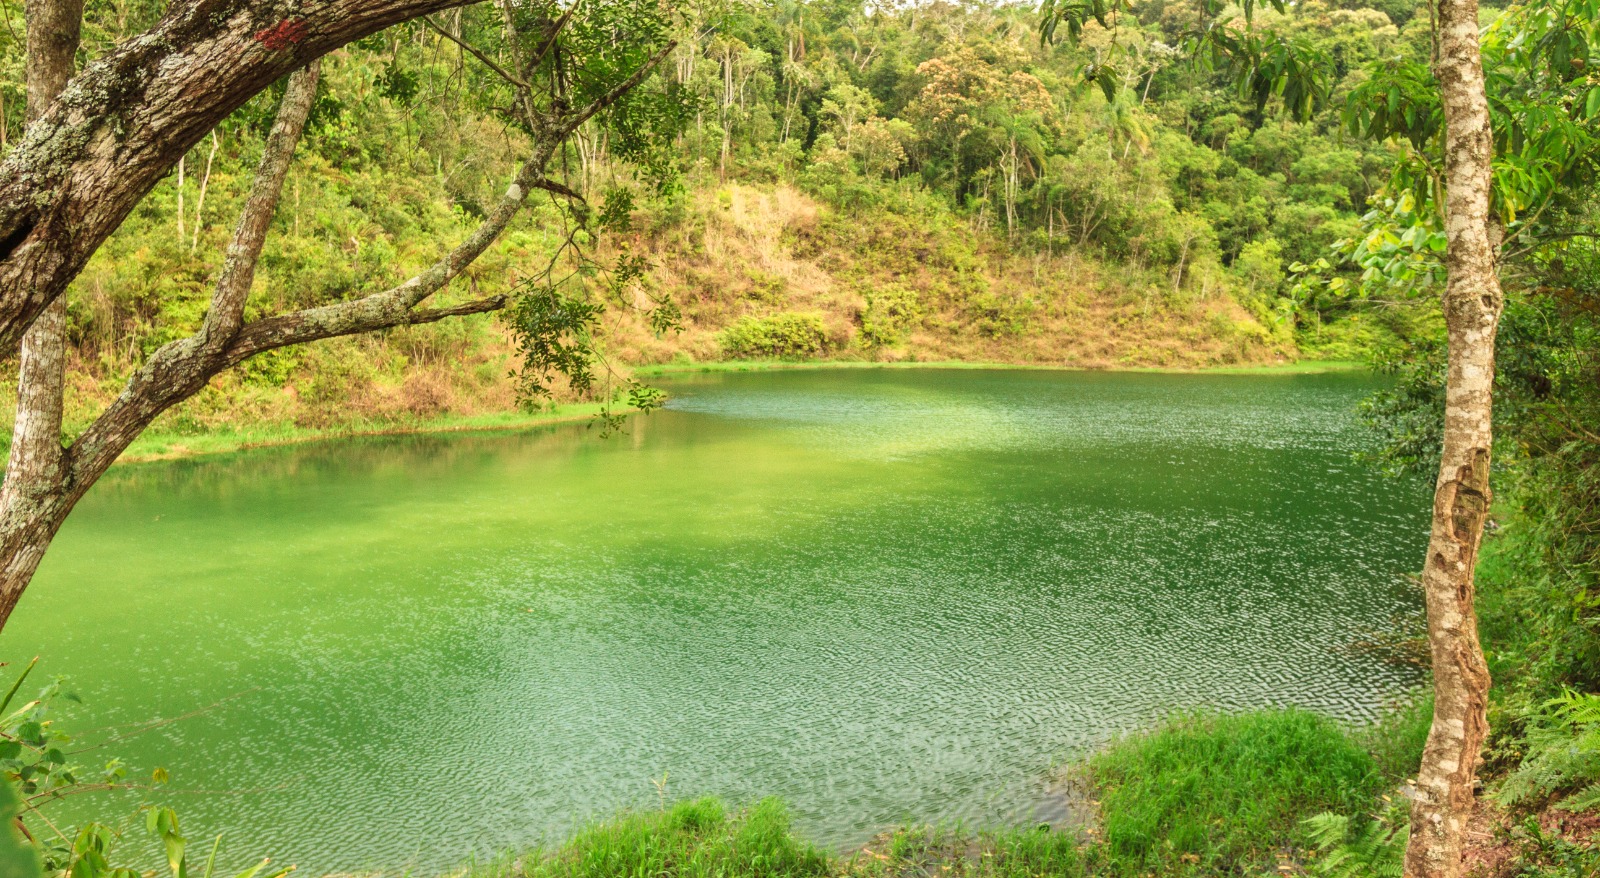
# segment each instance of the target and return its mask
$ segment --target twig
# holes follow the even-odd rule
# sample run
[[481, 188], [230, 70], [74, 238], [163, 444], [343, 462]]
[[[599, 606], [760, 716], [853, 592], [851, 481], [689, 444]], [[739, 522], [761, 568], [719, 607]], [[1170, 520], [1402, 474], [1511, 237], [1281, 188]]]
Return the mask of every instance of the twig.
[[512, 84], [524, 89], [531, 89], [531, 85], [521, 78], [505, 70], [498, 64], [476, 48], [451, 33], [434, 22], [430, 16], [420, 19], [426, 26], [460, 46], [469, 53], [503, 79]]
[[670, 41], [624, 81], [591, 103], [568, 120], [558, 129], [563, 137], [579, 127], [596, 113], [615, 102], [642, 82], [677, 46], [677, 41]]
[[[77, 753], [89, 751], [144, 734], [155, 729], [204, 714], [230, 701], [258, 691], [262, 687], [254, 687], [227, 696], [211, 704], [175, 717], [152, 721], [141, 725], [131, 724], [136, 726], [130, 731], [115, 735], [101, 742], [71, 751]], [[93, 731], [108, 731], [120, 727], [112, 726]]]

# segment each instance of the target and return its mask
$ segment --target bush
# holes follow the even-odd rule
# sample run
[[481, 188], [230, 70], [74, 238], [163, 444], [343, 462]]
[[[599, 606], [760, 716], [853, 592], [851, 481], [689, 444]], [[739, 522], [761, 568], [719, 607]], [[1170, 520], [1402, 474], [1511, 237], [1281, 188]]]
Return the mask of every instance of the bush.
[[871, 346], [889, 346], [901, 341], [905, 332], [921, 318], [922, 312], [916, 292], [898, 285], [889, 285], [864, 292], [867, 306], [861, 317], [862, 338]]
[[661, 878], [755, 878], [795, 878], [828, 875], [830, 862], [823, 852], [794, 838], [787, 809], [778, 799], [764, 799], [749, 809], [730, 817], [721, 802], [712, 798], [681, 802], [663, 811], [625, 814], [614, 820], [589, 826], [552, 854], [524, 857], [517, 872], [525, 878], [613, 878], [617, 876], [657, 876]]
[[1333, 721], [1301, 710], [1255, 712], [1234, 716], [1198, 715], [1181, 718], [1152, 733], [1120, 740], [1088, 763], [1101, 794], [1101, 815], [1107, 856], [1117, 874], [1255, 874], [1273, 867], [1275, 849], [1299, 836], [1298, 821], [1318, 811], [1354, 812], [1367, 809], [1385, 783], [1373, 759]]
[[969, 297], [967, 311], [972, 325], [980, 335], [989, 338], [998, 338], [1023, 335], [1032, 327], [1032, 318], [1037, 308], [1036, 303], [1030, 298], [1020, 298], [992, 292], [981, 292]]
[[820, 314], [787, 312], [764, 317], [745, 317], [723, 331], [719, 336], [719, 343], [726, 356], [742, 359], [768, 357], [774, 358], [797, 359], [819, 356], [827, 346], [827, 337]]
[[1525, 734], [1527, 753], [1521, 764], [1506, 779], [1499, 793], [1500, 801], [1511, 806], [1525, 806], [1565, 794], [1556, 804], [1565, 810], [1582, 811], [1600, 808], [1600, 695], [1569, 691], [1545, 704], [1528, 724]]

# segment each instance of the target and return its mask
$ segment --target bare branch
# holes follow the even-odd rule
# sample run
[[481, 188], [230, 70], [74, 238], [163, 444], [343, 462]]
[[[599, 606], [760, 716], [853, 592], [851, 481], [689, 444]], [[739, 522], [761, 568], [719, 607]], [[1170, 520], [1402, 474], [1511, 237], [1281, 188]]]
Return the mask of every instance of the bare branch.
[[320, 61], [313, 61], [310, 65], [290, 75], [286, 91], [270, 133], [247, 200], [228, 248], [224, 266], [216, 285], [209, 310], [198, 336], [205, 342], [218, 345], [233, 337], [241, 325], [244, 306], [254, 279], [257, 263], [295, 151], [314, 102], [318, 84]]
[[330, 338], [360, 334], [404, 326], [426, 324], [453, 317], [492, 312], [504, 308], [509, 302], [509, 296], [501, 295], [475, 300], [459, 305], [434, 309], [399, 308], [393, 306], [390, 291], [337, 305], [287, 314], [265, 319], [247, 326], [226, 353], [225, 368], [269, 350]]
[[530, 74], [541, 65], [555, 44], [559, 36], [570, 22], [582, 3], [582, 0], [575, 0], [551, 28], [544, 41], [529, 60], [526, 66], [526, 71]]
[[587, 206], [588, 202], [583, 195], [556, 181], [547, 179], [542, 179], [534, 184], [535, 188], [541, 189], [577, 202], [582, 205]]
[[473, 56], [497, 75], [509, 83], [522, 89], [532, 88], [525, 80], [505, 70], [498, 64], [479, 50], [435, 23], [431, 17], [424, 17], [420, 19], [426, 26], [455, 43]]
[[485, 313], [501, 310], [509, 304], [510, 298], [504, 294], [475, 300], [451, 307], [432, 309], [412, 310], [406, 325], [420, 325], [454, 317]]

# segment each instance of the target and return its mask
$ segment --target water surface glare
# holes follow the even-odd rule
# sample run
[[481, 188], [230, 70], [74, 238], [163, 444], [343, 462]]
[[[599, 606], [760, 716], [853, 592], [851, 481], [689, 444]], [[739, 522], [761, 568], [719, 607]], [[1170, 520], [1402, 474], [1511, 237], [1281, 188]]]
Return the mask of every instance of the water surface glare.
[[179, 808], [191, 839], [225, 832], [235, 858], [267, 854], [311, 872], [413, 866], [425, 874], [497, 851], [557, 838], [587, 818], [657, 801], [652, 779], [666, 778], [669, 795], [785, 796], [813, 839], [842, 844], [904, 819], [998, 823], [1032, 818], [1049, 765], [1175, 709], [1296, 705], [1364, 721], [1416, 676], [1349, 645], [1418, 607], [1399, 574], [1419, 567], [1427, 530], [1425, 490], [1383, 479], [1351, 458], [1365, 440], [1352, 408], [1374, 385], [1360, 376], [1198, 376], [959, 370], [832, 370], [698, 376], [670, 381], [671, 405], [607, 441], [576, 425], [515, 434], [356, 440], [115, 469], [70, 518], [0, 645], [6, 659], [43, 653], [47, 672], [68, 674], [85, 701], [72, 724], [94, 727], [181, 715], [242, 691], [221, 707], [116, 745], [134, 767], [169, 766], [174, 789], [234, 792], [159, 795]]

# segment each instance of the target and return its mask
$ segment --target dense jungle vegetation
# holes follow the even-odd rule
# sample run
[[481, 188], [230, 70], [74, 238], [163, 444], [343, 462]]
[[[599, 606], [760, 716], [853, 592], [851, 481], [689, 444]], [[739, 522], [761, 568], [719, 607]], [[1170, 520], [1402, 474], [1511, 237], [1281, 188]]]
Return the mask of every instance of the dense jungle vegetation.
[[[1181, 46], [1202, 15], [1193, 0], [1153, 0], [1073, 41], [1041, 42], [1034, 5], [977, 2], [886, 5], [845, 0], [685, 4], [661, 82], [687, 109], [669, 166], [647, 173], [614, 158], [614, 132], [582, 128], [556, 159], [608, 223], [589, 243], [602, 266], [633, 266], [625, 297], [673, 303], [681, 315], [671, 332], [639, 310], [609, 310], [592, 344], [612, 369], [732, 360], [966, 361], [1098, 367], [1263, 364], [1309, 359], [1368, 361], [1396, 379], [1362, 411], [1386, 443], [1372, 463], [1412, 478], [1438, 461], [1444, 342], [1437, 303], [1439, 222], [1417, 216], [1409, 187], [1429, 172], [1423, 143], [1408, 134], [1428, 112], [1429, 7], [1401, 0], [1305, 1], [1257, 19], [1324, 58], [1325, 93], [1305, 119], [1285, 111], [1279, 95], [1242, 93], [1225, 65], [1196, 63]], [[1600, 372], [1600, 260], [1593, 244], [1592, 121], [1600, 97], [1587, 43], [1564, 49], [1579, 72], [1529, 88], [1508, 71], [1491, 72], [1508, 114], [1541, 106], [1577, 117], [1559, 148], [1574, 161], [1528, 158], [1523, 175], [1554, 194], [1513, 229], [1535, 229], [1504, 259], [1507, 305], [1498, 348], [1495, 533], [1481, 565], [1483, 634], [1495, 682], [1487, 790], [1474, 855], [1483, 875], [1594, 876], [1600, 864]], [[530, 854], [492, 870], [527, 875], [1120, 875], [1398, 874], [1406, 789], [1428, 720], [1426, 703], [1403, 707], [1381, 728], [1351, 732], [1305, 714], [1193, 716], [1116, 744], [1082, 768], [1100, 808], [1087, 835], [1033, 830], [981, 835], [907, 826], [844, 859], [797, 842], [773, 801], [737, 813], [705, 800], [597, 826], [560, 850]], [[485, 216], [511, 175], [521, 133], [499, 118], [510, 90], [462, 44], [493, 44], [494, 17], [469, 10], [396, 27], [332, 54], [251, 293], [251, 309], [306, 307], [340, 300], [416, 271]], [[197, 328], [283, 86], [248, 103], [183, 160], [91, 262], [68, 295], [68, 432], [83, 425], [155, 348]], [[481, 316], [274, 351], [246, 362], [155, 424], [169, 438], [263, 429], [378, 428], [596, 398], [563, 388], [533, 401], [513, 377], [517, 344], [497, 317]], [[451, 288], [462, 297], [503, 293], [536, 274], [571, 240], [557, 197], [528, 213]], [[82, 782], [55, 758], [46, 697], [7, 718], [0, 767], [38, 789]], [[90, 2], [83, 51], [90, 56], [150, 25], [161, 4], [136, 0]], [[23, 129], [23, 52], [12, 25], [0, 33], [0, 153]], [[79, 878], [105, 874], [111, 831], [94, 829], [49, 862]], [[149, 829], [168, 844], [174, 876], [184, 874], [175, 816], [153, 811]], [[1396, 70], [1416, 88], [1373, 94], [1367, 84]], [[1539, 3], [1484, 11], [1486, 21], [1545, 13]], [[21, 2], [0, 0], [7, 22], [21, 21]]]

